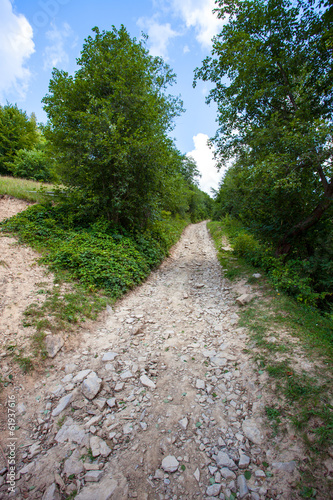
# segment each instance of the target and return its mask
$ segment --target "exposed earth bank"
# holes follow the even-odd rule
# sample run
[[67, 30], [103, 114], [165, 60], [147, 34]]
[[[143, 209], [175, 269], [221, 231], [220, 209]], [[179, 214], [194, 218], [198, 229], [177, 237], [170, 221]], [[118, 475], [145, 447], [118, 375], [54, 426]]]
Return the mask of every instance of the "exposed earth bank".
[[[285, 434], [274, 437], [264, 418], [264, 406], [272, 401], [272, 395], [264, 374], [260, 374], [248, 351], [243, 353], [248, 341], [246, 330], [238, 327], [239, 311], [235, 298], [252, 290], [244, 282], [230, 283], [225, 280], [205, 222], [188, 226], [169, 257], [146, 281], [102, 314], [98, 321], [84, 324], [73, 338], [68, 339], [54, 358], [46, 361], [42, 369], [27, 376], [22, 375], [6, 355], [5, 346], [15, 333], [20, 345], [26, 345], [30, 332], [22, 326], [23, 310], [36, 297], [41, 281], [51, 287], [53, 277], [34, 263], [37, 256], [31, 249], [15, 245], [14, 238], [0, 237], [1, 253], [4, 263], [1, 267], [1, 330], [4, 340], [1, 350], [2, 378], [13, 373], [13, 382], [1, 392], [0, 498], [57, 500], [74, 497], [78, 500], [96, 500], [136, 498], [140, 500], [232, 498], [251, 499], [298, 499], [295, 486], [299, 480], [299, 466], [304, 457], [301, 445], [291, 430]], [[5, 457], [10, 450], [8, 443], [15, 443], [16, 480], [12, 493]], [[15, 435], [10, 437], [7, 425], [7, 402], [15, 401]], [[6, 216], [23, 209], [22, 202], [6, 200]]]

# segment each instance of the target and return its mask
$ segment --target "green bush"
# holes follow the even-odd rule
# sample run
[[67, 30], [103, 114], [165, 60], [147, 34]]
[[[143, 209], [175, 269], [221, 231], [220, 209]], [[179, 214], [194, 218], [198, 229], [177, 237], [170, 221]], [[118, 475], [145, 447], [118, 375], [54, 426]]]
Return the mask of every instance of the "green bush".
[[[14, 232], [20, 236], [21, 240], [42, 251], [43, 255], [41, 262], [48, 264], [53, 271], [66, 270], [73, 280], [77, 280], [88, 289], [92, 291], [102, 290], [116, 299], [146, 278], [152, 269], [158, 265], [167, 254], [169, 249], [179, 238], [188, 221], [173, 219], [156, 221], [142, 233], [137, 231], [132, 233], [121, 228], [116, 228], [108, 221], [102, 218], [88, 224], [87, 216], [79, 211], [73, 213], [70, 206], [63, 204], [56, 205], [47, 204], [31, 206], [24, 212], [2, 223], [2, 230]], [[78, 221], [85, 222], [79, 226]]]
[[36, 149], [30, 150], [22, 149], [17, 152], [14, 158], [13, 162], [10, 166], [10, 169], [14, 177], [30, 179], [37, 181], [48, 182], [52, 181], [53, 178], [50, 166], [50, 162], [47, 158], [44, 152]]
[[[282, 257], [276, 258], [273, 253], [273, 246], [258, 240], [242, 226], [241, 222], [227, 216], [220, 221], [224, 229], [228, 234], [236, 255], [244, 258], [246, 262], [267, 272], [268, 277], [275, 288], [295, 298], [300, 302], [310, 306], [323, 306], [325, 303], [325, 299], [331, 295], [329, 286], [331, 281], [327, 279], [328, 288], [318, 290], [316, 286], [317, 282], [314, 278], [314, 267], [309, 260], [296, 258], [285, 260]], [[326, 262], [326, 268], [331, 268], [331, 263]]]

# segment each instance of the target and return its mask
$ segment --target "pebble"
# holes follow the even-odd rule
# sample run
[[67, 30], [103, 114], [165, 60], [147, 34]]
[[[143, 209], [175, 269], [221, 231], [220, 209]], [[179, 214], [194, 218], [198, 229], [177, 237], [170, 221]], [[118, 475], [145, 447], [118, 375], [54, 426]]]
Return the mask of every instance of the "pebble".
[[230, 458], [226, 452], [220, 451], [219, 452], [216, 458], [216, 462], [219, 467], [225, 467], [229, 469], [237, 469], [237, 467], [234, 461]]
[[154, 389], [156, 388], [156, 384], [151, 380], [149, 379], [147, 375], [143, 374], [145, 375], [140, 376], [140, 380], [143, 386]]
[[249, 492], [247, 485], [246, 480], [244, 475], [239, 475], [237, 478], [237, 484], [239, 491], [239, 496], [241, 499], [245, 497]]
[[59, 415], [63, 410], [67, 408], [67, 407], [70, 403], [72, 401], [73, 395], [72, 393], [62, 397], [59, 402], [57, 406], [52, 412], [52, 416], [55, 417]]
[[222, 485], [220, 484], [215, 483], [207, 488], [206, 493], [209, 496], [215, 497], [218, 496], [221, 490]]
[[85, 379], [82, 384], [81, 388], [83, 393], [86, 398], [90, 400], [94, 399], [100, 390], [101, 389], [102, 379], [99, 378], [95, 372], [91, 372]]
[[177, 461], [176, 457], [169, 455], [162, 460], [161, 468], [166, 472], [174, 473], [173, 472], [177, 471], [179, 464], [178, 459]]
[[262, 433], [258, 426], [258, 423], [256, 419], [245, 419], [242, 425], [242, 429], [244, 434], [249, 440], [255, 444], [259, 445], [263, 442], [263, 438], [264, 438]]

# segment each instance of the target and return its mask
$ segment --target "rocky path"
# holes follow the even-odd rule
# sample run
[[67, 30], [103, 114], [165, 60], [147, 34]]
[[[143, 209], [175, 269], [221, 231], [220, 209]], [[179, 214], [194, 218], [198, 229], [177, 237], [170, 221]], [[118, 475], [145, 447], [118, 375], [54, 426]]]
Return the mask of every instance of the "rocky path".
[[[232, 498], [249, 499], [288, 499], [297, 498], [293, 488], [299, 477], [297, 467], [302, 453], [288, 435], [273, 441], [263, 419], [265, 405], [272, 395], [247, 352], [243, 352], [247, 342], [246, 330], [239, 328], [235, 297], [250, 289], [243, 284], [231, 285], [224, 279], [205, 223], [188, 226], [171, 255], [149, 279], [107, 311], [104, 319], [82, 330], [77, 346], [60, 351], [54, 359], [46, 365], [46, 373], [29, 388], [22, 383], [15, 388], [16, 416], [19, 428], [16, 432], [16, 461], [17, 475], [13, 492], [9, 492], [4, 459], [0, 455], [0, 498], [57, 500], [74, 497], [78, 500], [96, 500], [136, 498], [140, 500]], [[7, 443], [3, 441], [2, 447], [5, 454]]]

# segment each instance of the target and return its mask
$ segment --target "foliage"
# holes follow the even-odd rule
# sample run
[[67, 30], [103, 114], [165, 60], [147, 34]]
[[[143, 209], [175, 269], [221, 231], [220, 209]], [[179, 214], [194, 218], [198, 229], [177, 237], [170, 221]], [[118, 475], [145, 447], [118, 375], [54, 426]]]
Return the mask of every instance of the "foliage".
[[19, 150], [24, 149], [30, 150], [38, 143], [39, 137], [35, 116], [32, 114], [30, 119], [24, 111], [18, 109], [17, 105], [7, 104], [3, 106], [0, 105], [0, 175], [2, 175], [10, 173], [10, 167], [14, 160], [16, 154]]
[[49, 87], [49, 94], [42, 100], [50, 122], [45, 130], [46, 137], [50, 139], [57, 157], [58, 170], [62, 183], [80, 192], [87, 201], [96, 205], [99, 213], [103, 213], [108, 219], [128, 227], [139, 224], [145, 225], [149, 219], [154, 217], [159, 206], [159, 196], [167, 179], [170, 185], [171, 177], [180, 172], [182, 157], [167, 135], [172, 127], [173, 119], [182, 112], [182, 104], [179, 98], [167, 95], [165, 91], [175, 80], [175, 76], [161, 58], [150, 56], [145, 47], [145, 40], [131, 39], [124, 26], [117, 30], [114, 26], [111, 31], [100, 32], [98, 28], [93, 28], [94, 38], [90, 36], [86, 39], [78, 63], [79, 68], [73, 77], [55, 68]]
[[144, 232], [137, 231], [130, 233], [120, 227], [115, 226], [105, 219], [101, 218], [95, 221], [78, 207], [75, 212], [71, 205], [61, 204], [54, 206], [48, 204], [29, 207], [26, 211], [10, 219], [2, 224], [3, 230], [18, 233], [21, 240], [44, 252], [43, 262], [48, 264], [52, 270], [66, 270], [71, 278], [77, 281], [90, 291], [102, 290], [114, 298], [117, 298], [147, 277], [152, 268], [159, 264], [167, 253], [171, 245], [175, 243], [179, 237], [187, 222], [180, 219], [161, 220], [150, 224]]
[[217, 104], [219, 128], [214, 139], [220, 166], [228, 166], [231, 159], [235, 165], [226, 175], [218, 195], [220, 207], [224, 213], [239, 213], [243, 221], [252, 221], [257, 230], [271, 237], [279, 254], [288, 254], [305, 234], [321, 221], [330, 217], [327, 213], [333, 197], [332, 166], [332, 117], [333, 105], [332, 82], [332, 53], [323, 36], [327, 31], [329, 24], [316, 2], [299, 2], [270, 0], [218, 1], [217, 15], [226, 21], [221, 33], [214, 38], [212, 57], [206, 58], [201, 68], [196, 70], [196, 77], [213, 83], [214, 87], [209, 94], [208, 101], [214, 100]]
[[12, 164], [9, 168], [15, 178], [17, 177], [29, 179], [37, 181], [49, 182], [53, 180], [51, 170], [49, 165], [50, 161], [43, 151], [36, 149], [29, 150], [25, 149], [21, 149], [16, 154]]

